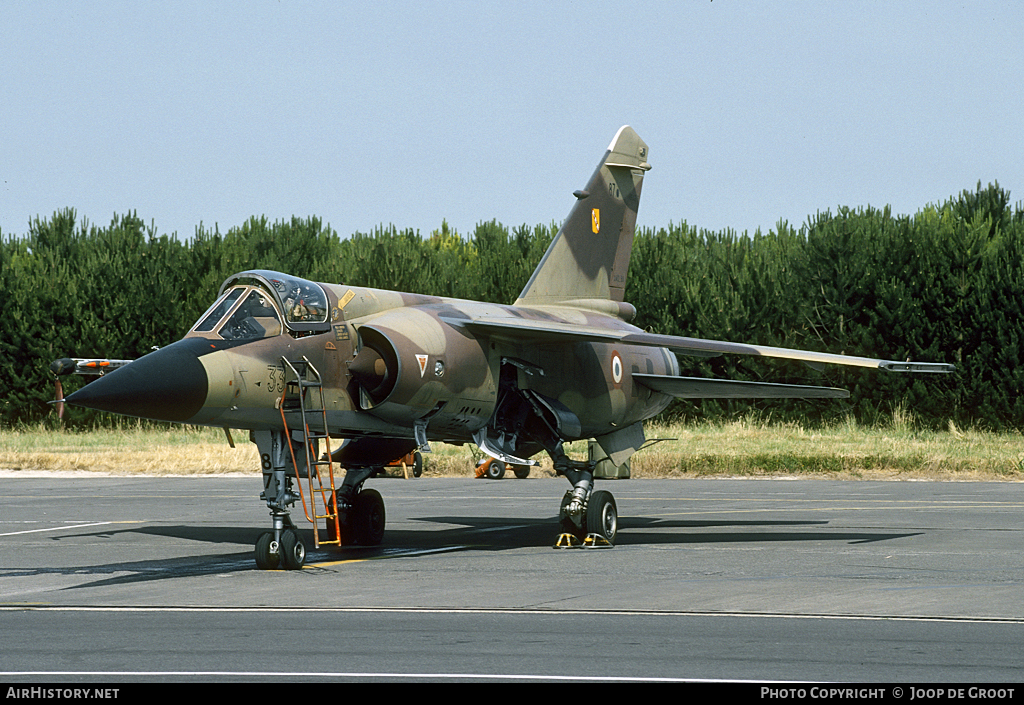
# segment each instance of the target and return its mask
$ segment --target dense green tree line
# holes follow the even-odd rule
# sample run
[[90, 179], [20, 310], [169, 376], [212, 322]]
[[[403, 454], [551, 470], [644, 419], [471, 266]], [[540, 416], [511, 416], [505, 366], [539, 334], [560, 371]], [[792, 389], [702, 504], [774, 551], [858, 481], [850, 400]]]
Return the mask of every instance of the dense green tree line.
[[[740, 413], [752, 407], [787, 417], [815, 420], [852, 413], [868, 422], [902, 404], [929, 425], [959, 424], [1003, 428], [1024, 426], [1024, 332], [1020, 326], [1024, 287], [1024, 209], [997, 185], [979, 186], [940, 205], [928, 205], [911, 217], [869, 207], [817, 213], [798, 229], [782, 221], [769, 233], [708, 232], [684, 223], [637, 231], [626, 298], [637, 306], [636, 325], [657, 332], [887, 358], [954, 362], [959, 368], [954, 376], [902, 375], [852, 368], [811, 369], [803, 365], [735, 356], [680, 359], [686, 373], [839, 386], [852, 390], [847, 402], [680, 403], [676, 413], [711, 415]], [[52, 417], [53, 380], [47, 365], [64, 356], [133, 358], [179, 339], [212, 302], [221, 283], [232, 273], [253, 268], [274, 269], [317, 280], [506, 303], [514, 300], [557, 230], [556, 224], [510, 229], [493, 221], [481, 223], [465, 238], [445, 224], [428, 236], [391, 226], [343, 238], [314, 218], [274, 222], [255, 217], [224, 234], [201, 226], [188, 241], [159, 234], [133, 213], [116, 217], [107, 227], [94, 226], [69, 209], [32, 222], [26, 236], [0, 236], [0, 423], [32, 423]], [[68, 420], [77, 424], [94, 423], [98, 416], [75, 409]]]

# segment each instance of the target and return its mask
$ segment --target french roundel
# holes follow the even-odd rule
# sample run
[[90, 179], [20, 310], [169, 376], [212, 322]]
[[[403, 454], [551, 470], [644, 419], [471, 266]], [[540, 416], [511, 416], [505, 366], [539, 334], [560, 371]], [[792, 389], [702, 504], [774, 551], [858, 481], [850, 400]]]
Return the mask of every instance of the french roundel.
[[613, 350], [611, 364], [612, 377], [615, 384], [620, 384], [623, 376], [623, 368], [621, 358], [617, 352]]

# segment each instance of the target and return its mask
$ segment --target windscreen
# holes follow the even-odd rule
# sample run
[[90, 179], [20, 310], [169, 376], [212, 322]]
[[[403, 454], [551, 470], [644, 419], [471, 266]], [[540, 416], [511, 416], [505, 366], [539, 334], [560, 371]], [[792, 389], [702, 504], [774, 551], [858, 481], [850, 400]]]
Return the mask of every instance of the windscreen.
[[282, 329], [280, 318], [267, 293], [259, 289], [252, 289], [239, 306], [218, 331], [219, 335], [226, 340], [251, 340], [279, 335]]
[[[275, 308], [279, 316], [278, 320], [290, 335], [297, 337], [329, 332], [332, 327], [328, 320], [330, 313], [330, 300], [328, 294], [319, 284], [294, 276], [270, 270], [248, 270], [229, 277], [222, 285], [220, 291], [228, 294], [236, 287], [257, 287], [269, 297], [271, 306]], [[202, 324], [212, 326], [203, 330], [216, 330], [216, 322], [208, 322], [204, 319]], [[229, 315], [233, 305], [229, 302], [222, 315]]]
[[200, 320], [193, 330], [197, 332], [207, 332], [212, 331], [241, 295], [245, 291], [245, 287], [237, 287], [228, 292], [209, 309]]

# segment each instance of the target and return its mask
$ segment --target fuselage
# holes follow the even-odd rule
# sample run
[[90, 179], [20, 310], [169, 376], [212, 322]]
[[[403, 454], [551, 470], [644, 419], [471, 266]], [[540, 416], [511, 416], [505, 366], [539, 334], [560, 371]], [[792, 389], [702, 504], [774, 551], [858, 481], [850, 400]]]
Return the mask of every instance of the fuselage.
[[[599, 436], [658, 414], [671, 399], [632, 382], [631, 373], [679, 374], [675, 357], [665, 349], [597, 342], [540, 342], [516, 333], [515, 324], [541, 323], [632, 331], [640, 330], [610, 313], [569, 306], [508, 306], [342, 285], [314, 284], [271, 271], [241, 273], [225, 281], [218, 299], [181, 341], [149, 354], [83, 388], [68, 398], [69, 403], [152, 419], [239, 429], [269, 430], [282, 428], [281, 399], [289, 378], [285, 361], [306, 359], [321, 375], [328, 426], [331, 436], [413, 438], [413, 424], [426, 418], [426, 434], [432, 440], [466, 443], [495, 416], [503, 364], [515, 363], [516, 386], [556, 400], [579, 419], [578, 438]], [[476, 334], [459, 323], [479, 318], [510, 323], [507, 333]]]

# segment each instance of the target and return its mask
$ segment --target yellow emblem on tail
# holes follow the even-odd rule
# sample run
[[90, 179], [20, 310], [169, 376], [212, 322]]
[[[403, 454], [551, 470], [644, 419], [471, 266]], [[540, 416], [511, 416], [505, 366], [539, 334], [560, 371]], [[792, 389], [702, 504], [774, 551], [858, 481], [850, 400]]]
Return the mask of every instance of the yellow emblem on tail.
[[600, 211], [597, 207], [592, 210], [592, 230], [595, 234], [599, 233], [600, 227]]

